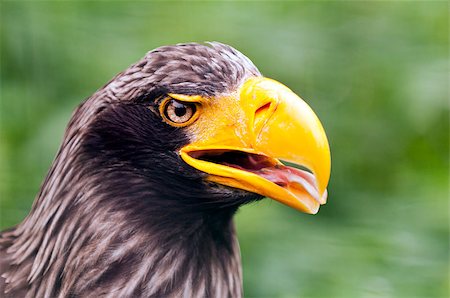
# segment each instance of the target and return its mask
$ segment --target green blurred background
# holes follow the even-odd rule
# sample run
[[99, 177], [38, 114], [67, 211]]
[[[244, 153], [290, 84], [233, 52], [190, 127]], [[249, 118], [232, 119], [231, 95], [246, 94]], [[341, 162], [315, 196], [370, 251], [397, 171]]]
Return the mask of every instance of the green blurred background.
[[115, 74], [142, 57], [146, 52], [161, 45], [192, 41], [220, 41], [234, 46], [250, 57], [265, 75], [283, 82], [309, 102], [322, 120], [331, 144], [333, 163], [329, 201], [316, 216], [302, 214], [270, 200], [242, 208], [236, 219], [243, 258], [245, 295], [251, 297], [448, 297], [448, 200], [449, 164], [448, 49], [448, 2], [230, 2], [108, 2], [1, 2], [1, 98], [0, 187], [1, 229], [21, 221], [27, 213], [60, 143], [63, 132], [74, 108]]

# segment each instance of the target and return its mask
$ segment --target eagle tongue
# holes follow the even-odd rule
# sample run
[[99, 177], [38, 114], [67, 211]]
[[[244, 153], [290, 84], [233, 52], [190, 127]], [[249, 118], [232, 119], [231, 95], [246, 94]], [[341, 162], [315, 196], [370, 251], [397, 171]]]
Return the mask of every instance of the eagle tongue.
[[256, 174], [282, 187], [286, 188], [290, 186], [299, 185], [307, 192], [318, 202], [323, 205], [326, 202], [327, 194], [326, 190], [323, 195], [320, 195], [318, 189], [316, 180], [313, 174], [312, 174], [307, 171], [283, 165], [277, 165], [270, 167], [266, 167], [254, 172]]
[[242, 170], [254, 173], [282, 187], [290, 190], [296, 192], [295, 189], [301, 188], [305, 191], [316, 201], [321, 204], [325, 204], [327, 197], [327, 190], [321, 195], [318, 190], [318, 186], [314, 175], [307, 171], [292, 167], [279, 164], [275, 164], [275, 165], [264, 156], [254, 155], [246, 155], [245, 158], [241, 158], [232, 162], [223, 162], [222, 164]]

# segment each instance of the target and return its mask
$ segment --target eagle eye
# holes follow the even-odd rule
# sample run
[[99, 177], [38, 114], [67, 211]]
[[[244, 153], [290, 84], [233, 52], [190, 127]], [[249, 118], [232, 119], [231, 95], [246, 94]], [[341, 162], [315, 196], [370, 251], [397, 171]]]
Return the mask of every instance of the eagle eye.
[[166, 122], [171, 125], [179, 127], [188, 125], [195, 121], [197, 114], [197, 103], [179, 101], [169, 97], [162, 102], [160, 106], [160, 111], [161, 115]]

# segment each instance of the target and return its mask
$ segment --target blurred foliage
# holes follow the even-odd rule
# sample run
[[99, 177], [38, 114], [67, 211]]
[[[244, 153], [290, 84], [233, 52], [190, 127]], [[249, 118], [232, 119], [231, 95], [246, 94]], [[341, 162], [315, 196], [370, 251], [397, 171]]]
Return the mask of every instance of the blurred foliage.
[[1, 99], [0, 186], [1, 228], [19, 223], [27, 213], [59, 145], [65, 127], [75, 106], [120, 71], [157, 46], [192, 41], [216, 40], [233, 45], [251, 58], [264, 74], [285, 83], [309, 102], [323, 122], [331, 143], [333, 162], [329, 201], [316, 216], [302, 214], [269, 200], [243, 208], [236, 217], [243, 258], [245, 293], [249, 297], [448, 297], [448, 172], [449, 168], [448, 75], [448, 2], [203, 2], [9, 2], [1, 2]]

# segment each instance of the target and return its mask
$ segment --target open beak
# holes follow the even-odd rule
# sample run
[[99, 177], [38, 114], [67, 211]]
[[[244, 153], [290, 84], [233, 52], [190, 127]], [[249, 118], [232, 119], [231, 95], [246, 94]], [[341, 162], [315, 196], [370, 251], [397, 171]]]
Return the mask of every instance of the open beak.
[[192, 143], [180, 149], [180, 155], [185, 162], [195, 168], [208, 174], [207, 180], [256, 193], [276, 200], [303, 212], [314, 214], [318, 212], [320, 205], [326, 203], [327, 195], [326, 188], [329, 180], [331, 163], [329, 145], [323, 128], [318, 118], [305, 102], [285, 86], [271, 79], [258, 77], [248, 79], [234, 96], [222, 98], [216, 103], [207, 103], [202, 108], [202, 113], [191, 128]]

